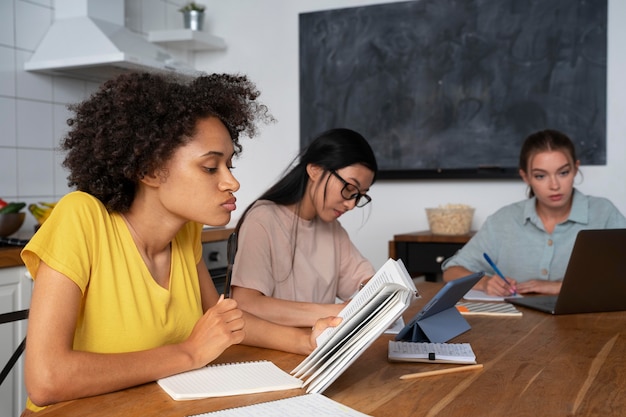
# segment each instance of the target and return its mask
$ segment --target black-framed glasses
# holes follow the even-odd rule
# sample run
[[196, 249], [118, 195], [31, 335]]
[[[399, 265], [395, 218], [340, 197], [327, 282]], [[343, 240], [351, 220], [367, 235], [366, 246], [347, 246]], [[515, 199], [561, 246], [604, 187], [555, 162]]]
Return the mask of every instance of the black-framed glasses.
[[338, 174], [334, 169], [329, 172], [332, 174], [343, 183], [343, 187], [341, 191], [342, 197], [346, 200], [350, 200], [355, 199], [355, 205], [360, 208], [366, 205], [371, 202], [371, 197], [366, 194], [362, 194], [356, 186], [348, 182]]

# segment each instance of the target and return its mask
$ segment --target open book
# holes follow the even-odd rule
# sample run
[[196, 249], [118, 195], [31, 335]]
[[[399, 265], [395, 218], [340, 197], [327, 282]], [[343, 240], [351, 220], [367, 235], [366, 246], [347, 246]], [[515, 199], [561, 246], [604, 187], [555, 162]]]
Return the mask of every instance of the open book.
[[418, 294], [413, 282], [402, 262], [389, 259], [344, 308], [338, 315], [344, 319], [337, 327], [327, 328], [317, 339], [317, 348], [298, 365], [291, 373], [303, 380], [307, 393], [322, 393], [350, 365], [405, 311]]

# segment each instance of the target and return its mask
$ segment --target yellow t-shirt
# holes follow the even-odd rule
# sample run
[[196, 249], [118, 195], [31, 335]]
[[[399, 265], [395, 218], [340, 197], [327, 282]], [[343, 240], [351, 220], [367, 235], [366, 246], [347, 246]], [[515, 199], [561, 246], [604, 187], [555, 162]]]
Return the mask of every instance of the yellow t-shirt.
[[171, 268], [169, 289], [163, 288], [154, 281], [141, 256], [122, 217], [117, 213], [109, 213], [100, 201], [87, 193], [73, 191], [61, 199], [48, 219], [23, 250], [22, 257], [29, 272], [35, 278], [41, 261], [67, 276], [81, 289], [83, 297], [76, 327], [73, 346], [75, 350], [103, 353], [114, 353], [144, 350], [168, 344], [177, 343], [186, 339], [203, 313], [202, 309], [200, 289], [196, 267], [202, 256], [200, 224], [190, 222], [181, 229], [172, 242]]

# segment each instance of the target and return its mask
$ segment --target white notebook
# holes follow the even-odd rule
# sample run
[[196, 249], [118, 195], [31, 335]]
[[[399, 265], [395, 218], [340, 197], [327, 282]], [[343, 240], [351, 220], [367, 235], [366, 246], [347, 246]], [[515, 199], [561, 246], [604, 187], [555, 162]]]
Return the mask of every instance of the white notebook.
[[254, 362], [246, 362], [223, 364], [217, 364], [159, 379], [156, 383], [175, 400], [188, 400], [213, 397], [238, 395], [301, 388], [304, 382], [277, 367], [274, 363], [267, 361], [256, 361]]
[[504, 302], [506, 298], [517, 297], [521, 298], [523, 296], [519, 294], [512, 296], [514, 295], [505, 296], [507, 297], [489, 295], [484, 292], [480, 290], [471, 289], [462, 297], [466, 300], [473, 301], [493, 301]]
[[522, 316], [522, 312], [516, 309], [512, 304], [508, 303], [480, 302], [461, 301], [456, 304], [456, 307], [462, 315], [478, 315], [501, 316]]
[[469, 343], [440, 343], [418, 342], [389, 341], [388, 352], [388, 360], [392, 361], [413, 362], [447, 363], [476, 364], [476, 357]]
[[287, 416], [302, 417], [368, 417], [368, 415], [359, 412], [333, 400], [320, 394], [307, 394], [304, 395], [246, 406], [228, 409], [196, 415], [192, 417], [283, 417]]

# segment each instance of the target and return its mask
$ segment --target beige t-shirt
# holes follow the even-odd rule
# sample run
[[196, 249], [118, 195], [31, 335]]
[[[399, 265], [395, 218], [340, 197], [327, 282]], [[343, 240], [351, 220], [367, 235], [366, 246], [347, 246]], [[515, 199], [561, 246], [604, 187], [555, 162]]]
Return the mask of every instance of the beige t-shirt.
[[[349, 299], [357, 289], [360, 282], [372, 276], [375, 272], [373, 266], [360, 253], [352, 243], [347, 233], [338, 221], [328, 223], [316, 218], [310, 221], [299, 218], [286, 207], [265, 200], [258, 201], [248, 213], [239, 232], [237, 253], [233, 270], [232, 285], [254, 289], [267, 296], [294, 301], [321, 303], [334, 303], [337, 296], [343, 300]], [[293, 249], [294, 235], [297, 242], [295, 255]]]

